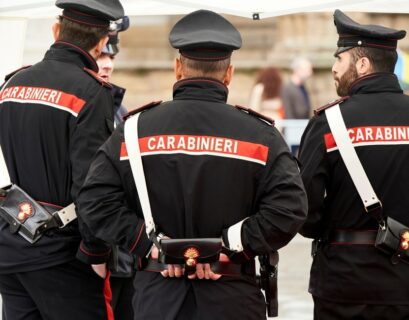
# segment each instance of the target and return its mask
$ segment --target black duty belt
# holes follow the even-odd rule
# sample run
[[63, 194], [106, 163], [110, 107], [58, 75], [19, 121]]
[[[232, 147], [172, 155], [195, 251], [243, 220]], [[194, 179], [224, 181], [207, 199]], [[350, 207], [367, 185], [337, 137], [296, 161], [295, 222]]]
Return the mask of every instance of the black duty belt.
[[329, 243], [332, 245], [374, 245], [376, 238], [378, 230], [337, 230], [329, 237]]
[[[255, 268], [254, 263], [240, 264], [236, 264], [229, 262], [215, 262], [211, 264], [211, 268], [213, 272], [226, 276], [235, 276], [248, 275], [255, 276]], [[153, 272], [161, 272], [167, 269], [167, 265], [159, 262], [157, 259], [149, 259], [144, 271]]]

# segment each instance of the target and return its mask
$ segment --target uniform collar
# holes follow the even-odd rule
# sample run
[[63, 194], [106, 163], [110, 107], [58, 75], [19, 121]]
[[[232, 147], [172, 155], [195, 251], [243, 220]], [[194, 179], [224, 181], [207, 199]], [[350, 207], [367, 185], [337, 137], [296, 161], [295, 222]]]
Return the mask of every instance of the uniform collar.
[[109, 83], [112, 85], [112, 89], [111, 90], [114, 100], [114, 107], [120, 108], [119, 107], [122, 103], [126, 89], [116, 85]]
[[217, 80], [211, 78], [207, 78], [195, 77], [181, 80], [175, 83], [173, 89], [173, 96], [174, 100], [183, 99], [203, 100], [208, 101], [221, 102], [226, 103], [228, 95], [228, 88], [221, 82]]
[[79, 47], [67, 42], [61, 41], [56, 41], [50, 48], [46, 53], [44, 59], [47, 60], [56, 60], [70, 62], [75, 64], [82, 68], [85, 67], [95, 72], [98, 72], [98, 66], [95, 60], [88, 52], [84, 50]]
[[361, 77], [355, 80], [350, 86], [349, 91], [349, 95], [370, 93], [391, 92], [402, 93], [398, 80], [395, 74], [391, 73], [375, 73], [365, 76]]

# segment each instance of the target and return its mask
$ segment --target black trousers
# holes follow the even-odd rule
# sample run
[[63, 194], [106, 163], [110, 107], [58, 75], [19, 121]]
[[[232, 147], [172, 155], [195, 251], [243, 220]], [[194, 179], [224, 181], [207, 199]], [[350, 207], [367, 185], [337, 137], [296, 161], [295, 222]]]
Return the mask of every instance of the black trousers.
[[110, 301], [109, 277], [105, 280], [94, 273], [90, 266], [75, 260], [70, 262], [44, 269], [21, 273], [5, 274], [0, 275], [0, 292], [3, 302], [3, 320], [113, 320]]
[[314, 320], [409, 320], [409, 305], [386, 305], [360, 304], [338, 303], [315, 297], [313, 297], [314, 303]]
[[264, 298], [254, 279], [248, 276], [238, 277], [223, 277], [216, 281], [208, 280], [188, 280], [184, 278], [163, 278], [160, 273], [141, 271], [136, 273], [134, 282], [135, 292], [133, 303], [135, 315], [135, 320], [228, 320], [236, 319], [243, 320], [266, 320], [266, 311]]
[[132, 304], [132, 299], [135, 291], [133, 285], [133, 278], [124, 278], [111, 276], [110, 281], [112, 292], [112, 307], [114, 312], [114, 316], [115, 320], [133, 320], [134, 314]]

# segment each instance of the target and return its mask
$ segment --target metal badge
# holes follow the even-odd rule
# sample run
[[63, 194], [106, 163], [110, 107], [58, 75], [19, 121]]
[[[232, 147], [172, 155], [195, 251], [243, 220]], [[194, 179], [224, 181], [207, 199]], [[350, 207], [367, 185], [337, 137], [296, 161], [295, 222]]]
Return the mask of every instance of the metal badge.
[[404, 231], [403, 233], [402, 231], [401, 237], [400, 248], [403, 250], [408, 250], [409, 246], [409, 231]]
[[194, 247], [190, 247], [184, 252], [183, 256], [185, 257], [187, 266], [192, 267], [196, 266], [197, 262], [197, 259], [199, 256], [200, 255], [198, 249]]
[[32, 204], [29, 202], [24, 202], [20, 204], [19, 205], [19, 212], [17, 217], [19, 221], [23, 223], [26, 219], [32, 216], [34, 211], [33, 208]]

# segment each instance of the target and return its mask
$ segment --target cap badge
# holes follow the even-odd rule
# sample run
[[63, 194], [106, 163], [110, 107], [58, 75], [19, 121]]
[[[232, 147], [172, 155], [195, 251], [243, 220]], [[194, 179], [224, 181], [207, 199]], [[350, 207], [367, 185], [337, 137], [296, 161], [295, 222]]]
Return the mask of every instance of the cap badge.
[[33, 208], [30, 202], [24, 202], [20, 204], [19, 205], [19, 212], [17, 216], [17, 217], [20, 222], [24, 222], [25, 220], [33, 215]]
[[197, 262], [197, 258], [199, 257], [199, 252], [197, 248], [193, 247], [188, 247], [190, 248], [186, 249], [183, 255], [185, 257], [187, 266], [192, 267], [196, 266]]

